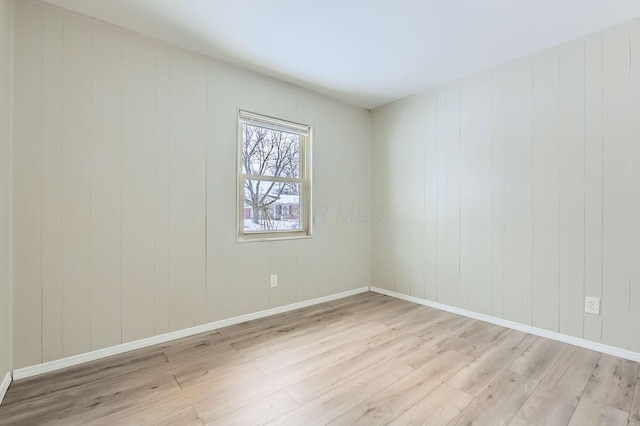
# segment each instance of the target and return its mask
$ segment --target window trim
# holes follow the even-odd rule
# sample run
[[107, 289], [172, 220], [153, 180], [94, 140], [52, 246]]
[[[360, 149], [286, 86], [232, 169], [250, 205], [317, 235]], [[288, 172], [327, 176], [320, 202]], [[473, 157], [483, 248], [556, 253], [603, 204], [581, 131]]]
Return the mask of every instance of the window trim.
[[[236, 236], [238, 242], [251, 242], [312, 238], [312, 148], [313, 130], [311, 126], [246, 111], [239, 108], [238, 112], [237, 135], [237, 191], [236, 195], [237, 201], [237, 216]], [[257, 232], [244, 232], [244, 179], [252, 179], [266, 181], [285, 182], [296, 183], [300, 185], [300, 206], [299, 210], [301, 225], [301, 230], [276, 230]], [[275, 130], [280, 130], [300, 135], [300, 178], [277, 177], [247, 174], [243, 173], [242, 157], [243, 153], [243, 138], [242, 127], [244, 122], [253, 122], [257, 125]]]

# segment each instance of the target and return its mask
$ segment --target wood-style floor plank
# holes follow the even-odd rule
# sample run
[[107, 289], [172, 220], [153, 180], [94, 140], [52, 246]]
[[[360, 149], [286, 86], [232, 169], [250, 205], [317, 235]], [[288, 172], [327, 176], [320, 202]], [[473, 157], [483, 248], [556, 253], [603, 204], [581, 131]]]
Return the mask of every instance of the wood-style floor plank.
[[509, 426], [536, 426], [531, 423], [517, 416], [513, 418], [513, 419], [509, 424]]
[[[537, 385], [536, 381], [508, 370], [506, 370], [477, 397], [456, 417], [448, 424], [453, 425], [467, 425], [471, 424], [480, 425], [506, 425], [510, 423], [516, 415], [518, 411], [529, 397]], [[542, 423], [545, 424], [563, 424], [561, 423]]]
[[262, 358], [254, 362], [257, 367], [266, 374], [270, 374], [312, 357], [343, 345], [345, 341], [350, 341], [362, 339], [383, 332], [387, 327], [378, 323], [370, 323], [366, 322], [339, 332], [335, 332], [326, 337], [318, 339], [308, 344], [296, 347], [290, 350], [278, 352], [274, 354]]
[[207, 425], [235, 425], [239, 426], [254, 425], [263, 425], [268, 423], [273, 420], [277, 419], [299, 407], [299, 404], [284, 391], [278, 391], [262, 399], [247, 405], [207, 423]]
[[413, 336], [401, 336], [374, 349], [370, 349], [365, 346], [364, 351], [353, 357], [332, 365], [328, 370], [319, 371], [315, 374], [306, 377], [286, 387], [286, 391], [301, 404], [305, 404], [327, 392], [350, 381], [355, 377], [359, 375], [375, 369], [381, 370], [380, 366], [397, 357], [397, 355], [417, 345], [417, 339]]
[[105, 410], [118, 409], [129, 404], [134, 400], [144, 400], [150, 394], [156, 395], [181, 389], [172, 375], [155, 377], [144, 375], [139, 376], [134, 375], [109, 382], [103, 381], [65, 390], [64, 392], [53, 392], [43, 397], [33, 399], [10, 405], [3, 405], [2, 409], [3, 415], [12, 416], [15, 421], [19, 421], [31, 419], [43, 419], [68, 418], [73, 416], [77, 413], [83, 413], [90, 408], [93, 413], [101, 411], [103, 406]]
[[340, 425], [381, 425], [389, 423], [414, 405], [470, 361], [469, 357], [452, 350], [417, 369], [369, 400], [361, 404], [334, 420], [329, 424]]
[[194, 406], [205, 423], [210, 422], [239, 408], [257, 401], [271, 394], [308, 377], [320, 376], [331, 377], [329, 371], [333, 370], [333, 362], [341, 357], [346, 357], [348, 353], [358, 352], [357, 345], [349, 344], [342, 349], [342, 353], [333, 350], [319, 356], [294, 365], [284, 371], [271, 374], [239, 386], [232, 384], [219, 386], [216, 382], [209, 381], [186, 389], [194, 402]]
[[478, 395], [532, 344], [536, 337], [528, 334], [513, 330], [505, 335], [489, 349], [473, 360], [465, 367], [448, 380], [449, 384], [469, 394], [476, 396]]
[[627, 425], [629, 413], [583, 396], [580, 400], [572, 417], [569, 423], [570, 426], [597, 426], [601, 425], [614, 426], [623, 426]]
[[127, 391], [118, 393], [111, 390], [104, 392], [99, 396], [74, 398], [76, 405], [63, 410], [51, 411], [34, 420], [36, 424], [44, 419], [44, 424], [67, 424], [78, 425], [90, 424], [96, 420], [100, 422], [102, 418], [113, 416], [117, 417], [122, 413], [136, 411], [140, 405], [175, 395], [181, 390], [176, 381], [164, 380], [158, 383], [151, 382], [140, 386], [131, 388]]
[[454, 418], [470, 403], [474, 397], [445, 383], [443, 383], [414, 405], [394, 420], [391, 424], [395, 426], [412, 425], [431, 425], [435, 426], [448, 424]]
[[629, 422], [629, 426], [640, 426], [640, 379], [638, 379], [636, 383], [632, 404], [630, 409]]
[[[11, 391], [6, 394], [2, 407], [40, 398], [55, 392], [65, 391], [84, 386], [91, 382], [95, 383], [104, 380], [111, 380], [115, 377], [123, 377], [134, 374], [142, 374], [147, 370], [152, 369], [157, 366], [168, 367], [168, 361], [163, 352], [140, 355], [136, 351], [108, 358], [97, 362], [93, 362], [50, 373], [45, 376], [33, 377], [11, 383]], [[91, 377], [91, 381], [87, 381], [87, 377]]]
[[[148, 424], [152, 424], [155, 426], [200, 426], [203, 424], [196, 411], [191, 407], [186, 408], [186, 409], [179, 411], [164, 418], [159, 419], [151, 422]], [[124, 425], [127, 422], [123, 422]]]
[[462, 336], [466, 336], [470, 330], [476, 329], [478, 322], [469, 318], [459, 317], [451, 317], [453, 318], [440, 321], [434, 325], [433, 330], [418, 335], [423, 341], [415, 350], [409, 351], [401, 356], [401, 361], [415, 368], [418, 368], [431, 360], [436, 356], [451, 348], [451, 343], [460, 340]]
[[307, 426], [318, 425], [324, 425], [387, 388], [413, 371], [412, 368], [396, 361], [391, 361], [384, 365], [384, 374], [377, 370], [371, 370], [346, 383], [342, 386], [337, 387], [273, 422], [272, 425], [303, 425]]
[[182, 425], [192, 425], [203, 426], [202, 421], [193, 407], [184, 403], [178, 404], [168, 401], [161, 404], [146, 404], [146, 408], [136, 410], [127, 415], [122, 416], [118, 413], [114, 413], [109, 416], [100, 417], [86, 423], [93, 426], [104, 426], [116, 424], [123, 425], [171, 425], [175, 424]]
[[635, 387], [637, 381], [639, 364], [634, 362], [603, 354], [598, 363], [588, 384], [583, 395], [585, 397], [628, 412], [630, 409]]
[[566, 424], [570, 419], [591, 376], [599, 359], [602, 354], [572, 346], [567, 348], [539, 384], [531, 398], [525, 403], [518, 415], [532, 423], [541, 425], [552, 424]]
[[540, 380], [550, 369], [568, 345], [564, 343], [559, 342], [543, 338], [537, 338], [533, 343], [509, 368], [512, 371], [535, 380]]
[[512, 331], [496, 325], [485, 323], [477, 320], [477, 324], [469, 330], [456, 336], [446, 343], [448, 348], [453, 349], [461, 353], [474, 357], [481, 355], [485, 351], [494, 345], [505, 335]]
[[389, 424], [511, 424], [515, 426], [581, 424], [598, 421], [640, 426], [640, 386], [638, 364], [374, 293], [365, 293], [180, 339], [12, 383], [0, 410], [0, 425], [192, 425], [215, 424], [260, 425]]

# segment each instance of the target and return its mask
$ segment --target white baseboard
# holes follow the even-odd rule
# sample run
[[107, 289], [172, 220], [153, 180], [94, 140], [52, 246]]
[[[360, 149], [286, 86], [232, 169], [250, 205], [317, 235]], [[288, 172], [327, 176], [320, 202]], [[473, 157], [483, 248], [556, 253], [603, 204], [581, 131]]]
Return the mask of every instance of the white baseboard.
[[119, 354], [194, 335], [211, 331], [228, 326], [244, 322], [274, 315], [326, 302], [339, 299], [369, 291], [369, 286], [360, 288], [296, 303], [239, 316], [202, 325], [118, 345], [32, 366], [18, 369], [13, 372], [13, 380], [19, 380], [69, 367]]
[[0, 406], [12, 381], [12, 376], [10, 372], [7, 372], [3, 380], [0, 384]]
[[371, 286], [356, 289], [292, 304], [214, 322], [131, 342], [65, 358], [15, 370], [12, 375], [8, 372], [0, 386], [0, 404], [12, 380], [19, 380], [119, 354], [214, 330], [239, 323], [266, 317], [370, 291], [456, 314], [517, 330], [630, 360], [640, 362], [640, 353], [622, 349], [586, 340], [491, 316], [474, 312], [376, 287]]
[[637, 362], [640, 362], [640, 353], [627, 350], [555, 332], [499, 318], [435, 302], [430, 301], [416, 297], [407, 295], [384, 289], [371, 286], [370, 291], [407, 301], [441, 310], [490, 323], [517, 330], [584, 348], [596, 351]]

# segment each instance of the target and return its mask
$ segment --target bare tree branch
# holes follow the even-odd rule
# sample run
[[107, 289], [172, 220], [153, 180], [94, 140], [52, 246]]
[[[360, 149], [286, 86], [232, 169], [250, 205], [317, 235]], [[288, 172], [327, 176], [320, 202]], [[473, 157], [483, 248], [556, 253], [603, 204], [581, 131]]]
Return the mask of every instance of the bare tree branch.
[[[277, 177], [299, 178], [299, 158], [300, 136], [244, 123], [242, 127], [243, 140], [242, 165], [246, 174], [271, 176]], [[278, 201], [283, 193], [297, 194], [297, 185], [293, 184], [269, 181], [266, 187], [261, 186], [263, 181], [247, 179], [244, 183], [245, 193], [244, 199], [247, 204], [251, 205], [253, 213], [252, 217], [253, 223], [259, 223], [261, 214], [266, 214], [269, 207]]]

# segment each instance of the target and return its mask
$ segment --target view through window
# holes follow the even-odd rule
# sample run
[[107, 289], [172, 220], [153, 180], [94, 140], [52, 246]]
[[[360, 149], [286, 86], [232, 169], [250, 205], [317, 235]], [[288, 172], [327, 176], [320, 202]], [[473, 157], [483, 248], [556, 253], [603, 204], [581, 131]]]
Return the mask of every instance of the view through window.
[[239, 121], [240, 156], [239, 195], [239, 238], [244, 239], [293, 237], [310, 235], [309, 223], [310, 201], [309, 164], [308, 157], [311, 129], [307, 126], [246, 112], [240, 110]]

